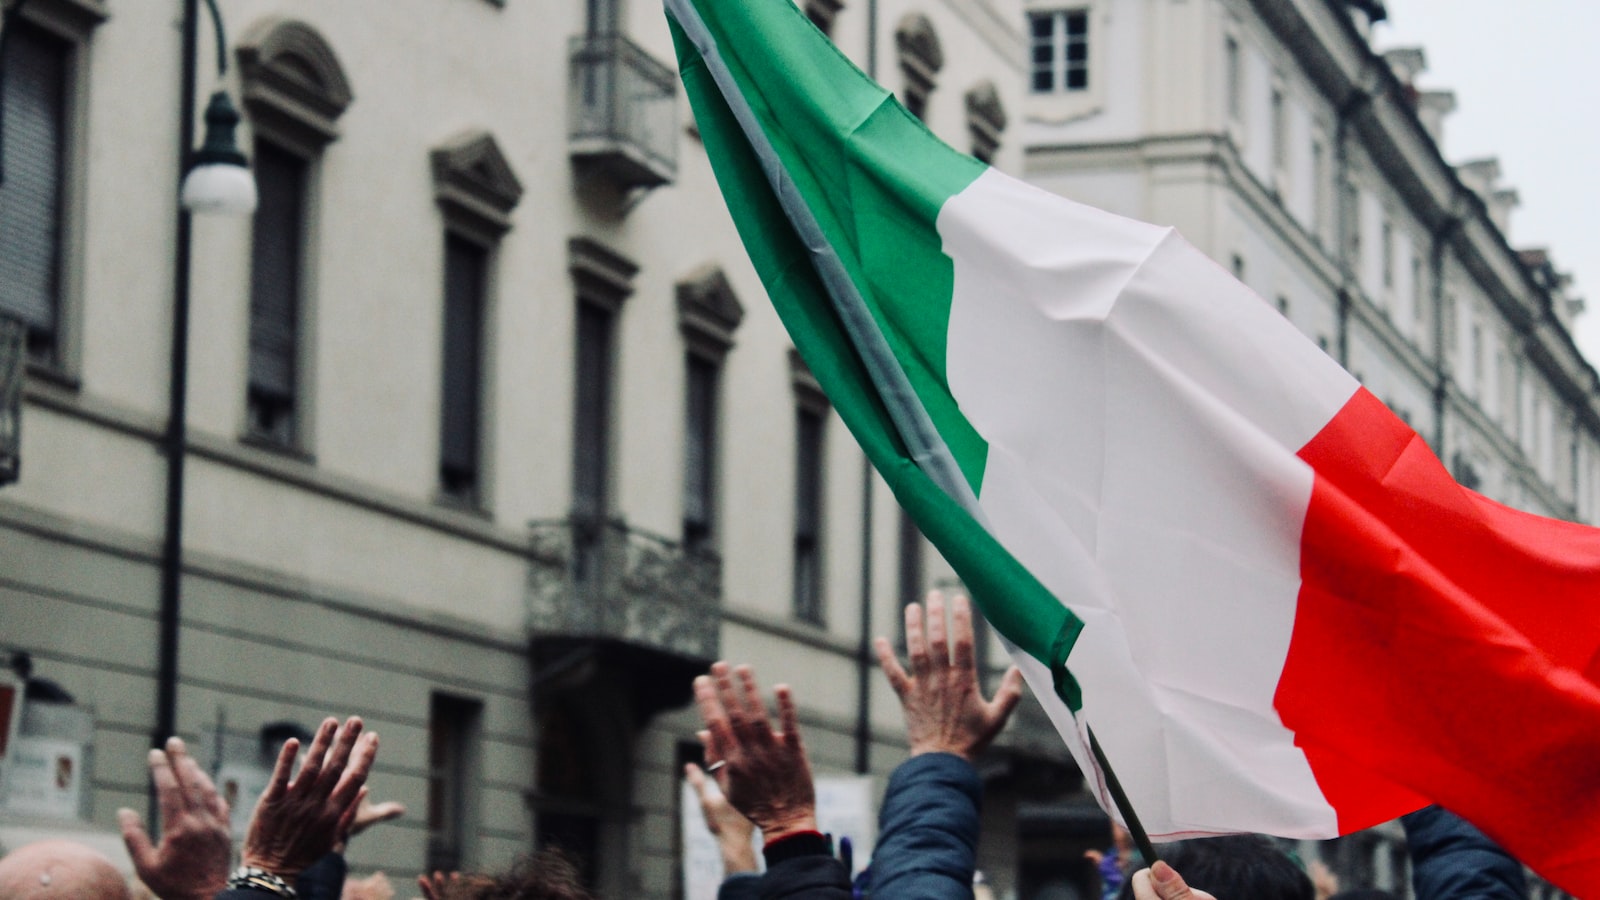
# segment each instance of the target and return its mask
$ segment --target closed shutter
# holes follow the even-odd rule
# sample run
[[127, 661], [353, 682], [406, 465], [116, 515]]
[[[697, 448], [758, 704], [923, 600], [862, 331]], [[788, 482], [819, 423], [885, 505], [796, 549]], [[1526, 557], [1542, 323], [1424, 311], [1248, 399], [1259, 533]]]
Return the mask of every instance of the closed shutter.
[[306, 161], [269, 145], [259, 144], [253, 166], [260, 200], [254, 218], [251, 280], [249, 388], [253, 399], [281, 412], [290, 412], [294, 406], [298, 326], [303, 250], [302, 244], [307, 168]]
[[685, 541], [692, 544], [708, 539], [711, 533], [714, 502], [714, 484], [717, 365], [692, 353], [688, 358], [686, 393], [684, 511], [683, 510]]
[[487, 261], [487, 252], [479, 246], [454, 236], [446, 238], [445, 269], [445, 303], [443, 325], [443, 366], [441, 444], [441, 485], [446, 492], [466, 500], [475, 500], [480, 462], [480, 444], [482, 381], [483, 312]]
[[57, 329], [68, 63], [70, 46], [24, 23], [7, 23], [11, 34], [6, 36], [3, 121], [4, 181], [0, 186], [0, 308], [24, 321], [28, 327], [31, 352], [52, 356]]
[[612, 365], [613, 313], [594, 304], [580, 301], [578, 306], [576, 363], [576, 397], [574, 421], [574, 514], [596, 525], [606, 512]]

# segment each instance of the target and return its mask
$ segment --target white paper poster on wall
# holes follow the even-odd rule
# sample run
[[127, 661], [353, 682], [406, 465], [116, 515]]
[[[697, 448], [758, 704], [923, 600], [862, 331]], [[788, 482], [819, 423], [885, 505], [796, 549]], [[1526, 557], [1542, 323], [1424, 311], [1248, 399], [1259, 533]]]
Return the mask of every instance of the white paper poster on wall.
[[8, 751], [3, 809], [15, 814], [60, 819], [77, 819], [81, 810], [84, 753], [83, 744], [74, 741], [32, 736], [17, 736]]
[[[854, 848], [854, 875], [868, 864], [875, 839], [876, 813], [872, 805], [873, 785], [870, 776], [819, 776], [815, 781], [819, 830], [834, 837], [836, 845], [841, 837], [848, 836]], [[685, 900], [715, 900], [723, 875], [721, 856], [715, 838], [706, 827], [694, 788], [684, 779], [680, 784], [681, 832], [683, 836], [682, 864]], [[758, 833], [752, 838], [759, 866], [761, 841]]]

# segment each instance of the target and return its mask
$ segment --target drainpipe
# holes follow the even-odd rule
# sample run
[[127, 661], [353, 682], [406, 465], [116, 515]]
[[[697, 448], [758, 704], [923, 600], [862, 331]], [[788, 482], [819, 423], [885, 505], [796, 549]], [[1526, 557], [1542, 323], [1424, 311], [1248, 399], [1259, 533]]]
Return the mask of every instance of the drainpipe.
[[[151, 745], [159, 748], [176, 730], [176, 712], [181, 594], [182, 538], [188, 361], [188, 326], [190, 301], [191, 215], [173, 195], [172, 200], [176, 213], [173, 308], [169, 381], [169, 416], [161, 444], [167, 461], [164, 533], [162, 546], [158, 643], [156, 716]], [[176, 185], [182, 183], [191, 160], [196, 104], [198, 25], [198, 0], [183, 0], [183, 27]], [[157, 811], [152, 788], [151, 818]]]
[[[874, 470], [869, 458], [863, 455], [862, 473], [860, 615], [857, 654], [857, 702], [855, 736], [855, 771], [859, 774], [870, 773], [870, 754], [872, 737], [870, 715], [871, 684], [873, 665], [872, 636], [872, 618], [874, 583], [872, 559], [874, 512], [873, 506]], [[876, 81], [878, 0], [868, 0], [867, 7], [868, 20], [866, 66], [868, 76]]]

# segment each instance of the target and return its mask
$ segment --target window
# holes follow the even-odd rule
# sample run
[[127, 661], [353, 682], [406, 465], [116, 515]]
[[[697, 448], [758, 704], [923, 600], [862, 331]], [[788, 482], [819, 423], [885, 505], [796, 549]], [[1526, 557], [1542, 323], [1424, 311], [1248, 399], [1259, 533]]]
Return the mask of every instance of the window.
[[435, 199], [445, 223], [444, 291], [439, 488], [442, 496], [470, 506], [483, 506], [487, 490], [484, 482], [483, 409], [487, 371], [486, 345], [492, 254], [498, 240], [511, 226], [511, 216], [523, 190], [493, 138], [485, 131], [469, 131], [434, 149], [430, 155], [434, 175]]
[[68, 132], [69, 71], [73, 52], [72, 44], [7, 13], [3, 86], [0, 108], [5, 114], [0, 138], [4, 179], [0, 184], [0, 311], [20, 319], [26, 328], [26, 346], [29, 359], [49, 364], [59, 364], [64, 196]]
[[1361, 235], [1361, 195], [1359, 187], [1352, 183], [1345, 185], [1343, 208], [1341, 212], [1349, 261], [1352, 268], [1359, 271], [1362, 252]]
[[598, 526], [607, 512], [611, 417], [614, 327], [614, 313], [604, 307], [580, 300], [577, 307], [575, 363], [576, 390], [574, 424], [574, 484], [573, 509], [575, 516], [593, 526]]
[[824, 420], [819, 412], [802, 407], [796, 413], [796, 468], [793, 597], [793, 607], [796, 618], [816, 624], [823, 623], [821, 572], [822, 469]]
[[1392, 222], [1386, 218], [1383, 222], [1381, 228], [1381, 255], [1382, 283], [1385, 289], [1394, 287], [1394, 249], [1395, 237]]
[[1419, 327], [1427, 322], [1427, 297], [1424, 282], [1423, 260], [1419, 255], [1413, 254], [1411, 258], [1411, 283], [1414, 321]]
[[926, 119], [928, 100], [936, 84], [936, 79], [944, 61], [941, 44], [930, 20], [924, 15], [912, 12], [902, 19], [896, 30], [896, 40], [900, 65], [905, 81], [903, 101], [908, 111], [920, 119]]
[[707, 548], [715, 541], [721, 366], [745, 313], [721, 269], [710, 264], [700, 267], [676, 285], [679, 325], [686, 342], [683, 513], [683, 540], [686, 550]]
[[1311, 229], [1316, 239], [1325, 245], [1326, 241], [1325, 223], [1327, 214], [1327, 189], [1328, 180], [1325, 144], [1319, 139], [1313, 141], [1311, 147], [1311, 210], [1310, 217]]
[[1089, 49], [1088, 34], [1089, 16], [1085, 9], [1032, 12], [1028, 15], [1031, 40], [1031, 86], [1034, 93], [1074, 92], [1087, 90], [1089, 86]]
[[1475, 321], [1471, 327], [1469, 348], [1473, 396], [1481, 402], [1484, 400], [1487, 381], [1487, 375], [1484, 354], [1484, 338], [1482, 326]]
[[803, 7], [808, 18], [814, 24], [825, 34], [831, 35], [834, 22], [843, 5], [842, 0], [807, 0]]
[[575, 319], [572, 518], [574, 526], [574, 578], [582, 585], [596, 585], [601, 563], [600, 544], [608, 515], [616, 319], [632, 290], [631, 279], [638, 272], [635, 265], [589, 238], [576, 238], [569, 241], [569, 267], [577, 292]]
[[707, 546], [713, 535], [715, 496], [716, 443], [718, 368], [717, 363], [696, 354], [689, 354], [687, 358], [685, 416], [685, 465], [683, 507], [683, 539], [685, 547], [692, 550]]
[[793, 613], [797, 619], [819, 625], [824, 623], [822, 547], [824, 508], [825, 459], [824, 448], [827, 401], [816, 381], [796, 352], [791, 350], [790, 361], [796, 399], [795, 462], [795, 511], [793, 545]]
[[1284, 95], [1281, 89], [1274, 88], [1271, 94], [1271, 122], [1272, 158], [1274, 169], [1280, 173], [1288, 170], [1288, 137], [1287, 114]]
[[427, 871], [453, 871], [469, 868], [474, 861], [472, 841], [476, 833], [477, 801], [475, 786], [479, 781], [478, 764], [482, 702], [434, 693], [431, 697], [428, 732], [429, 742], [427, 778]]
[[337, 121], [352, 100], [349, 84], [332, 49], [315, 30], [302, 22], [266, 16], [244, 34], [238, 47], [243, 99], [256, 140], [253, 168], [260, 197], [252, 232], [248, 377], [246, 395], [246, 436], [283, 448], [303, 449], [307, 442], [301, 336], [306, 308], [306, 243], [312, 212], [308, 201], [316, 159], [338, 135]]
[[1231, 122], [1242, 123], [1244, 119], [1242, 75], [1240, 48], [1236, 39], [1230, 36], [1226, 39], [1224, 65], [1226, 114]]
[[481, 246], [456, 235], [447, 235], [445, 251], [445, 299], [443, 321], [443, 361], [442, 365], [440, 489], [447, 497], [472, 505], [481, 503], [481, 445], [484, 343], [484, 312], [489, 252]]
[[253, 228], [249, 333], [249, 371], [247, 389], [247, 429], [249, 436], [284, 447], [297, 445], [299, 336], [308, 162], [269, 143], [257, 143], [253, 164], [259, 198]]

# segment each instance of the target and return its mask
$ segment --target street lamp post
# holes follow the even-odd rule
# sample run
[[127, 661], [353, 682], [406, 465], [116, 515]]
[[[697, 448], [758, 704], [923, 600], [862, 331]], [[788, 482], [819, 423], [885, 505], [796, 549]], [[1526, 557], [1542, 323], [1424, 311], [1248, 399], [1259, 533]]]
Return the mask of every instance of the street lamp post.
[[[181, 595], [184, 474], [187, 446], [186, 421], [192, 241], [192, 212], [208, 212], [243, 215], [255, 210], [256, 189], [232, 133], [240, 118], [222, 88], [212, 96], [206, 115], [207, 135], [199, 151], [192, 148], [192, 130], [197, 104], [198, 0], [184, 0], [178, 158], [180, 162], [181, 202], [176, 205], [174, 292], [169, 379], [169, 415], [162, 442], [167, 461], [165, 524], [162, 548], [158, 643], [156, 717], [151, 746], [159, 747], [175, 732]], [[226, 43], [221, 15], [214, 0], [205, 0], [216, 32], [219, 78], [226, 73]], [[152, 795], [151, 815], [157, 808]]]

